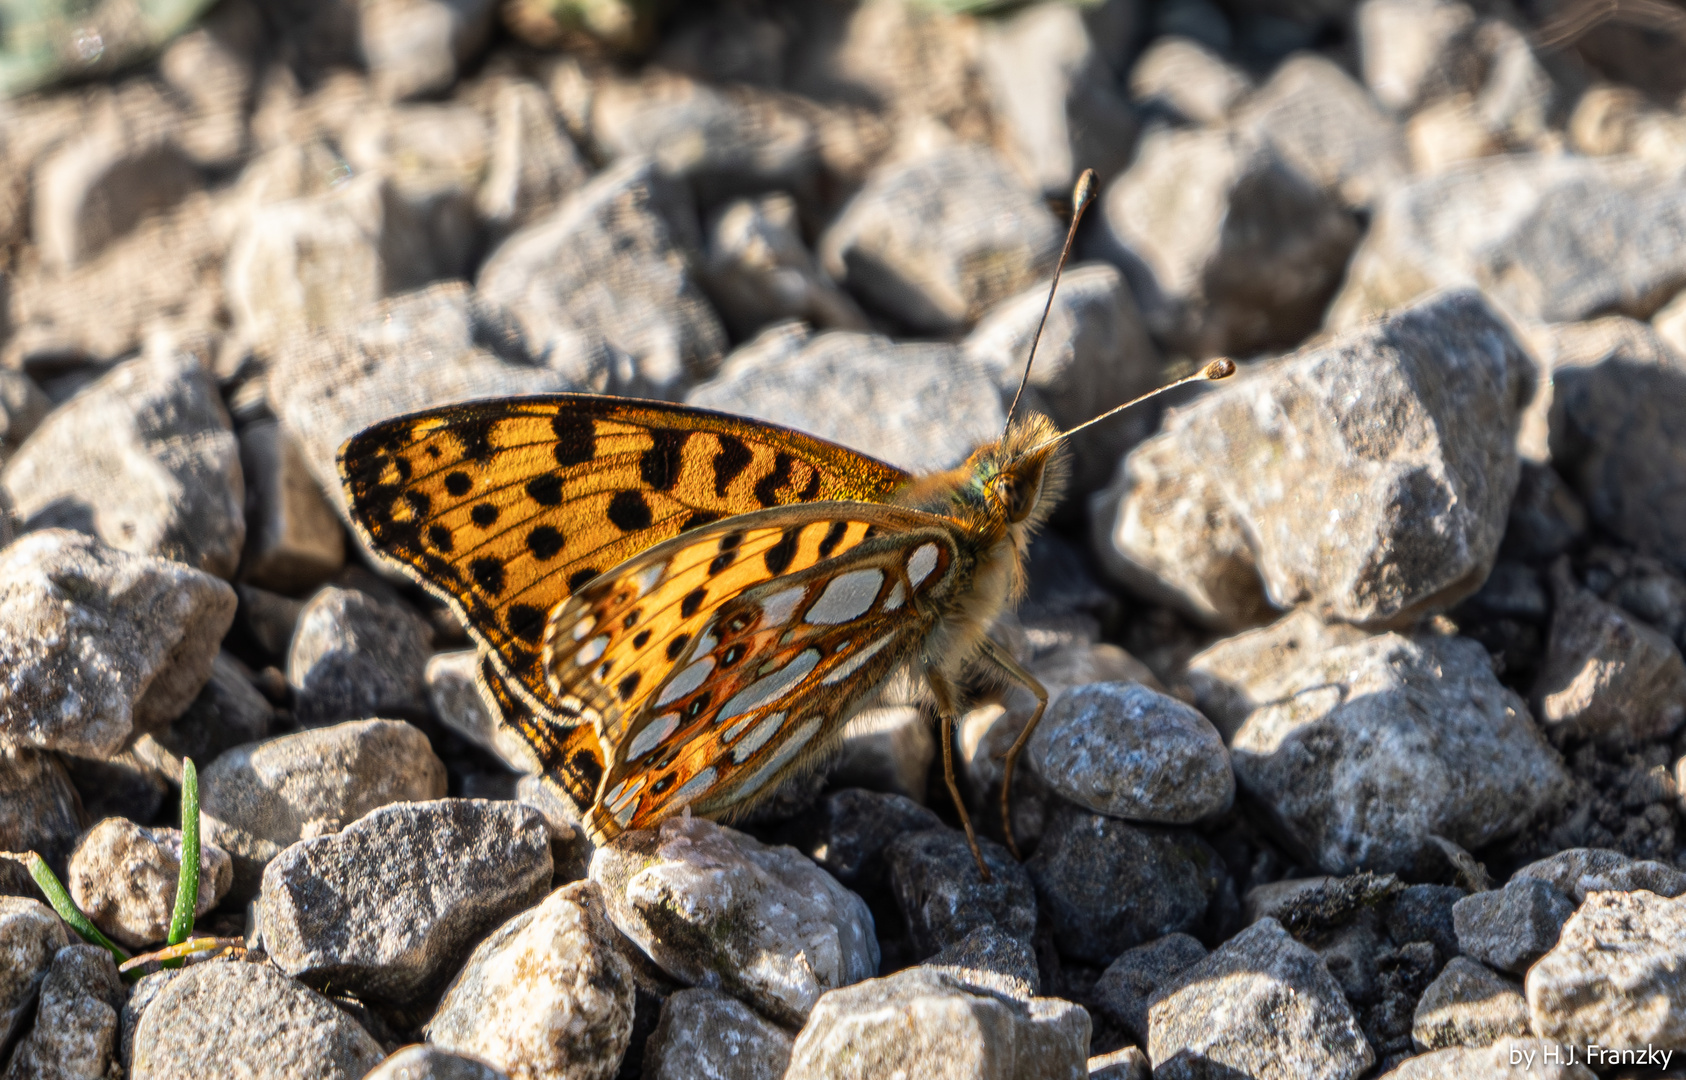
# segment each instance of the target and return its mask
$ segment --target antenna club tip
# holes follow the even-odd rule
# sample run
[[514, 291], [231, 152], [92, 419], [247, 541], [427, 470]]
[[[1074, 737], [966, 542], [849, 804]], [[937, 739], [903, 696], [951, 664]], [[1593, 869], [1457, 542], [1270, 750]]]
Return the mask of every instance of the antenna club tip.
[[1098, 184], [1096, 173], [1092, 168], [1086, 168], [1075, 183], [1072, 197], [1073, 207], [1079, 212], [1095, 199]]
[[1206, 380], [1219, 380], [1229, 377], [1235, 373], [1237, 369], [1235, 362], [1227, 357], [1223, 357], [1211, 361], [1203, 368], [1201, 374]]

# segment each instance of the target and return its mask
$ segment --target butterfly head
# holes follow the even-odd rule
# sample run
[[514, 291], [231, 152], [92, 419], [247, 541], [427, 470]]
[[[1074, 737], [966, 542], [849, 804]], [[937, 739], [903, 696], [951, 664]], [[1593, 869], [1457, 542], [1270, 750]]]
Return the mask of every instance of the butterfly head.
[[1045, 521], [1064, 489], [1068, 467], [1059, 445], [1057, 428], [1045, 416], [1033, 415], [1010, 424], [1002, 440], [979, 447], [962, 467], [967, 474], [967, 495], [987, 508], [988, 515], [1006, 525], [1017, 537], [1022, 533], [1025, 538]]

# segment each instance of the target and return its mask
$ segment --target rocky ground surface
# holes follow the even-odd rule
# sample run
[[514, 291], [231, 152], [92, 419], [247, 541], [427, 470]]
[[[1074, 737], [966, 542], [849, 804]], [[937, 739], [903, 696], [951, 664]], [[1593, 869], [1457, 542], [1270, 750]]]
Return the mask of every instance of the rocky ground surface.
[[[0, 123], [0, 850], [40, 852], [99, 926], [132, 950], [164, 938], [182, 846], [175, 813], [184, 755], [199, 764], [204, 840], [200, 930], [245, 939], [249, 952], [129, 980], [63, 925], [19, 868], [0, 861], [0, 1078], [499, 1078], [1296, 1078], [1657, 1075], [1644, 1050], [1686, 1052], [1686, 115], [1686, 42], [1586, 5], [1413, 0], [1040, 2], [981, 16], [903, 0], [722, 1], [669, 11], [484, 0], [226, 0], [162, 45], [98, 4], [71, 51], [36, 50]], [[381, 417], [467, 398], [566, 390], [662, 397], [788, 423], [916, 469], [948, 467], [1001, 426], [1063, 233], [1064, 193], [1084, 165], [1103, 181], [1042, 341], [1030, 402], [1067, 427], [1220, 353], [1243, 360], [1236, 379], [1083, 433], [1069, 497], [1032, 553], [1029, 597], [995, 633], [1056, 695], [1014, 785], [1022, 865], [999, 842], [1000, 754], [1028, 720], [1028, 696], [972, 686], [954, 751], [994, 880], [981, 880], [945, 794], [930, 716], [897, 699], [856, 719], [834, 761], [731, 827], [685, 816], [594, 851], [474, 690], [475, 654], [460, 625], [416, 587], [382, 572], [346, 529], [332, 460], [340, 441]]]

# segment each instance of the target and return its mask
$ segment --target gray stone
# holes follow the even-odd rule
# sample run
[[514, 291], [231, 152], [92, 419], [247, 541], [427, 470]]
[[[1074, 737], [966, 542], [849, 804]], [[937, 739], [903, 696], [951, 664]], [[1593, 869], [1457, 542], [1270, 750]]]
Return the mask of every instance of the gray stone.
[[10, 1045], [13, 1036], [23, 1030], [24, 1021], [29, 1018], [55, 955], [71, 941], [65, 925], [50, 908], [36, 900], [11, 896], [0, 896], [0, 954], [7, 958], [0, 970], [0, 1045]]
[[1573, 322], [1613, 310], [1645, 319], [1686, 284], [1686, 246], [1679, 242], [1686, 229], [1686, 201], [1671, 179], [1634, 159], [1509, 155], [1476, 161], [1439, 175], [1423, 177], [1396, 189], [1377, 204], [1370, 228], [1329, 311], [1326, 325], [1338, 332], [1439, 289], [1480, 288], [1505, 313], [1522, 321]]
[[802, 1023], [823, 993], [874, 975], [880, 959], [872, 918], [864, 902], [792, 848], [768, 846], [703, 818], [670, 818], [653, 829], [629, 831], [597, 849], [591, 863], [591, 879], [603, 885], [608, 913], [620, 930], [671, 975], [688, 985], [721, 990], [741, 999], [769, 1017], [794, 1026]]
[[773, 422], [830, 439], [912, 471], [931, 471], [955, 467], [978, 443], [999, 438], [1005, 409], [989, 371], [949, 344], [933, 342], [895, 343], [879, 335], [836, 330], [811, 336], [805, 328], [779, 325], [732, 354], [717, 378], [690, 391], [687, 404]]
[[1327, 619], [1379, 626], [1408, 625], [1476, 591], [1495, 559], [1519, 470], [1515, 442], [1521, 411], [1533, 389], [1533, 364], [1502, 322], [1476, 293], [1460, 292], [1438, 297], [1342, 336], [1248, 371], [1169, 418], [1163, 432], [1131, 453], [1114, 487], [1097, 497], [1092, 509], [1101, 561], [1118, 579], [1173, 601], [1203, 621], [1230, 628], [1256, 624], [1276, 609], [1307, 605]]
[[1172, 34], [1156, 38], [1129, 69], [1129, 84], [1133, 99], [1146, 107], [1166, 111], [1174, 116], [1195, 124], [1214, 125], [1221, 123], [1233, 108], [1252, 88], [1248, 74], [1224, 60], [1201, 43], [1191, 38]]
[[189, 757], [201, 764], [208, 764], [225, 751], [242, 744], [261, 740], [268, 735], [276, 711], [253, 684], [253, 677], [242, 663], [226, 650], [218, 653], [212, 665], [210, 678], [193, 702], [160, 733], [142, 736], [131, 748], [144, 763], [159, 770], [179, 787], [182, 757]]
[[34, 850], [57, 872], [62, 872], [83, 828], [83, 807], [63, 764], [52, 754], [0, 741], [0, 850], [20, 853]]
[[390, 713], [417, 715], [426, 710], [425, 672], [431, 635], [426, 623], [400, 602], [384, 600], [359, 590], [329, 587], [316, 592], [302, 609], [288, 651], [286, 673], [295, 695], [294, 713], [301, 724], [314, 726]]
[[1025, 763], [1036, 771], [1049, 789], [1068, 801], [1096, 812], [1129, 820], [1184, 825], [1228, 810], [1234, 796], [1234, 778], [1221, 737], [1206, 717], [1183, 702], [1135, 683], [1096, 683], [1066, 690], [1052, 704], [1026, 747]]
[[1405, 180], [1409, 170], [1401, 132], [1365, 89], [1332, 60], [1317, 53], [1301, 52], [1290, 57], [1277, 67], [1266, 84], [1235, 113], [1234, 127], [1270, 143], [1287, 162], [1337, 196], [1348, 207], [1367, 207]]
[[414, 1044], [403, 1048], [392, 1054], [365, 1076], [363, 1080], [510, 1080], [504, 1072], [482, 1061], [423, 1044]]
[[135, 1031], [131, 1080], [166, 1080], [182, 1076], [243, 1076], [258, 1080], [359, 1080], [385, 1056], [379, 1044], [351, 1017], [324, 998], [263, 963], [218, 962], [195, 965], [175, 975], [146, 1008]]
[[236, 440], [214, 384], [191, 354], [157, 350], [119, 365], [50, 415], [0, 471], [0, 486], [25, 530], [65, 527], [96, 535], [118, 550], [176, 560], [223, 578], [234, 575], [245, 533], [243, 485]]
[[993, 993], [1010, 995], [1028, 999], [1039, 995], [1041, 980], [1035, 950], [1021, 938], [1012, 937], [992, 924], [975, 929], [965, 937], [923, 961], [922, 966], [946, 972], [967, 985]]
[[54, 528], [20, 538], [0, 553], [0, 732], [10, 741], [94, 757], [112, 755], [136, 730], [159, 729], [187, 709], [210, 675], [220, 641], [232, 622], [237, 602], [232, 588], [217, 579], [176, 562], [118, 551], [93, 537]]
[[1501, 971], [1521, 974], [1558, 942], [1561, 928], [1575, 910], [1575, 904], [1540, 878], [1517, 878], [1507, 883], [1503, 889], [1472, 894], [1453, 905], [1453, 919], [1461, 951]]
[[377, 92], [391, 100], [450, 90], [461, 68], [471, 65], [489, 40], [496, 25], [496, 5], [488, 0], [382, 0], [357, 7], [357, 33], [360, 49]]
[[[280, 595], [248, 585], [235, 585], [239, 601], [236, 627], [237, 631], [248, 636], [263, 657], [283, 663], [295, 629], [298, 616], [303, 607], [304, 601]], [[279, 680], [284, 686], [284, 675]]]
[[553, 867], [553, 881], [569, 882], [582, 879], [588, 875], [590, 860], [595, 848], [581, 823], [579, 809], [557, 785], [539, 776], [524, 775], [516, 783], [514, 799], [540, 812], [550, 833]]
[[553, 213], [511, 235], [488, 256], [477, 277], [478, 297], [507, 311], [531, 355], [551, 358], [604, 355], [596, 343], [607, 342], [614, 352], [614, 362], [601, 368], [575, 363], [569, 371], [581, 385], [614, 393], [675, 398], [689, 382], [710, 375], [726, 350], [726, 334], [688, 266], [686, 248], [696, 248], [698, 228], [687, 194], [646, 159], [632, 159], [602, 172], [573, 194]]
[[[72, 855], [66, 884], [77, 907], [113, 940], [134, 950], [165, 940], [169, 931], [181, 866], [182, 832], [162, 827], [146, 828], [122, 818], [110, 817], [99, 822], [82, 837]], [[218, 904], [232, 885], [232, 863], [228, 853], [211, 843], [201, 843], [195, 917], [204, 915]]]
[[799, 319], [824, 328], [865, 330], [869, 321], [852, 298], [824, 275], [802, 239], [796, 201], [782, 191], [756, 197], [736, 199], [713, 212], [705, 226], [704, 283], [735, 338], [746, 339], [763, 326], [785, 319]]
[[1468, 1077], [1477, 1076], [1491, 1080], [1594, 1080], [1595, 1075], [1578, 1057], [1570, 1063], [1564, 1045], [1545, 1039], [1506, 1037], [1487, 1047], [1476, 1048], [1460, 1047], [1444, 1049], [1409, 1059], [1383, 1076], [1380, 1080], [1463, 1080]]
[[1554, 603], [1546, 651], [1532, 687], [1534, 711], [1545, 731], [1557, 741], [1588, 738], [1607, 746], [1628, 749], [1670, 737], [1686, 720], [1686, 661], [1669, 637], [1617, 606], [1603, 601], [1575, 581], [1565, 558], [1554, 567], [1551, 576]]
[[1467, 849], [1478, 849], [1519, 830], [1543, 808], [1554, 805], [1569, 781], [1561, 760], [1534, 726], [1521, 699], [1497, 681], [1485, 649], [1465, 638], [1390, 633], [1367, 637], [1349, 628], [1327, 631], [1307, 613], [1212, 646], [1189, 663], [1203, 711], [1232, 734], [1229, 749], [1238, 784], [1270, 809], [1281, 837], [1327, 873], [1408, 871], [1442, 837]]
[[536, 774], [544, 771], [533, 751], [516, 730], [498, 722], [482, 695], [476, 679], [482, 663], [478, 648], [433, 654], [428, 660], [423, 674], [433, 715], [457, 734], [496, 755], [517, 772]]
[[1613, 584], [1603, 592], [1604, 597], [1636, 615], [1652, 626], [1666, 633], [1678, 648], [1686, 641], [1686, 579], [1659, 560], [1645, 556], [1635, 555], [1618, 561], [1611, 569], [1619, 574]]
[[615, 1076], [632, 1034], [634, 999], [633, 971], [617, 949], [617, 934], [604, 909], [601, 891], [594, 883], [576, 882], [553, 892], [541, 904], [510, 919], [479, 944], [447, 990], [425, 1031], [430, 1043], [490, 1061], [518, 1080], [551, 1076], [561, 1080], [607, 1080]]
[[1458, 953], [1458, 947], [1452, 908], [1466, 893], [1456, 886], [1417, 884], [1407, 886], [1394, 896], [1385, 908], [1384, 921], [1388, 935], [1395, 943], [1428, 942], [1434, 946], [1441, 961]]
[[1503, 977], [1478, 962], [1461, 956], [1452, 958], [1419, 999], [1413, 1018], [1412, 1039], [1416, 1048], [1423, 1052], [1449, 1047], [1485, 1047], [1507, 1036], [1526, 1037], [1530, 1034], [1528, 1006], [1520, 985]]
[[882, 883], [885, 871], [883, 852], [890, 843], [903, 834], [941, 828], [943, 824], [934, 812], [905, 796], [846, 787], [825, 796], [820, 805], [814, 834], [803, 847], [807, 854], [845, 885], [857, 890], [868, 890]]
[[1584, 502], [1589, 518], [1639, 550], [1686, 572], [1681, 546], [1686, 543], [1685, 480], [1686, 436], [1677, 420], [1686, 405], [1686, 361], [1660, 342], [1648, 328], [1627, 320], [1601, 319], [1578, 327], [1554, 328], [1549, 444], [1553, 463]]
[[1590, 848], [1571, 848], [1526, 865], [1515, 872], [1513, 879], [1532, 878], [1541, 880], [1579, 905], [1594, 891], [1628, 892], [1644, 890], [1666, 897], [1678, 897], [1686, 893], [1686, 873], [1661, 862], [1636, 859], [1613, 850]]
[[1584, 536], [1587, 528], [1587, 511], [1559, 473], [1550, 466], [1524, 460], [1521, 465], [1518, 486], [1509, 511], [1501, 555], [1537, 563], [1549, 560], [1567, 551]]
[[798, 99], [749, 85], [713, 86], [676, 73], [650, 67], [634, 78], [603, 78], [594, 85], [590, 113], [591, 139], [608, 160], [649, 159], [665, 176], [688, 180], [700, 201], [712, 205], [734, 196], [776, 189], [792, 190], [811, 186], [819, 164], [818, 138], [809, 112]]
[[1296, 937], [1315, 940], [1384, 904], [1402, 890], [1395, 875], [1379, 875], [1366, 872], [1343, 877], [1324, 876], [1292, 879], [1258, 885], [1247, 891], [1242, 903], [1242, 921], [1249, 924], [1268, 917], [1275, 920]]
[[157, 997], [184, 969], [162, 969], [143, 976], [132, 985], [120, 1015], [119, 1061], [126, 1072], [132, 1068], [135, 1037], [142, 1017], [146, 1010]]
[[118, 1048], [119, 1011], [127, 994], [110, 953], [96, 945], [76, 944], [59, 949], [41, 986], [34, 1028], [16, 1045], [5, 1071], [0, 1076], [4, 1080], [101, 1080], [111, 1074]]
[[272, 419], [247, 425], [240, 433], [241, 464], [247, 488], [248, 528], [240, 578], [262, 588], [287, 593], [301, 593], [323, 583], [342, 567], [345, 555], [344, 531], [339, 519], [308, 466], [297, 440]]
[[883, 850], [888, 883], [907, 924], [915, 956], [926, 957], [956, 944], [980, 927], [994, 926], [1006, 935], [1028, 941], [1036, 925], [1036, 896], [1030, 875], [1002, 846], [982, 837], [977, 840], [993, 879], [984, 883], [963, 832], [945, 827], [901, 834]]
[[1051, 270], [1061, 243], [1061, 225], [1036, 197], [988, 148], [955, 144], [880, 165], [827, 229], [819, 244], [823, 267], [857, 297], [920, 334], [941, 334], [968, 326], [998, 302], [1026, 288]]
[[1101, 205], [1104, 236], [1135, 285], [1150, 327], [1171, 348], [1197, 358], [1293, 345], [1315, 328], [1359, 235], [1351, 215], [1267, 143], [1223, 129], [1158, 129], [1143, 136], [1133, 163], [1105, 191]]
[[128, 747], [109, 758], [98, 759], [63, 756], [62, 761], [81, 800], [85, 821], [96, 821], [113, 816], [137, 820], [154, 820], [170, 792], [172, 780], [179, 784], [182, 765], [149, 734], [140, 736]]
[[171, 40], [158, 57], [158, 71], [170, 91], [186, 104], [173, 137], [187, 157], [202, 169], [226, 169], [243, 164], [250, 149], [249, 120], [258, 66], [252, 54], [259, 17], [249, 9], [232, 7], [211, 12], [198, 25]]
[[493, 79], [489, 105], [492, 126], [486, 174], [476, 198], [476, 211], [498, 237], [550, 215], [568, 195], [589, 180], [589, 167], [561, 122], [545, 89], [521, 79]]
[[1149, 1007], [1154, 994], [1184, 970], [1206, 958], [1209, 951], [1195, 938], [1185, 933], [1172, 933], [1156, 940], [1125, 950], [1104, 970], [1091, 991], [1091, 996], [1097, 1009], [1144, 1044], [1149, 1030]]
[[[1123, 275], [1109, 264], [1092, 262], [1070, 265], [1062, 276], [1038, 344], [1026, 393], [1035, 393], [1035, 404], [1063, 429], [1070, 429], [1155, 387], [1163, 364]], [[961, 343], [966, 356], [988, 368], [1007, 405], [1018, 390], [1048, 295], [1046, 284], [1040, 282], [995, 306]], [[1070, 444], [1071, 474], [1068, 491], [1081, 495], [1103, 486], [1111, 479], [1117, 460], [1128, 447], [1152, 433], [1153, 411], [1136, 410], [1074, 436]]]
[[332, 834], [374, 809], [391, 803], [439, 799], [446, 791], [446, 772], [421, 730], [400, 721], [367, 719], [287, 735], [229, 750], [200, 772], [203, 837], [229, 852], [234, 861], [233, 899], [244, 900], [256, 894], [264, 867], [276, 854], [296, 841]]
[[932, 719], [916, 706], [898, 705], [863, 710], [849, 718], [832, 753], [834, 757], [826, 772], [833, 787], [857, 787], [901, 795], [921, 803], [926, 800], [928, 776], [937, 751]]
[[1104, 182], [1127, 163], [1137, 130], [1136, 116], [1117, 91], [1119, 54], [1109, 54], [1105, 38], [1098, 38], [1082, 10], [1071, 5], [1036, 5], [984, 24], [978, 61], [992, 96], [995, 115], [1004, 129], [1011, 164], [1046, 195], [1065, 196], [1083, 168], [1094, 168]]
[[1090, 1057], [1087, 1064], [1089, 1080], [1150, 1080], [1151, 1065], [1145, 1053], [1135, 1046], [1129, 1046], [1109, 1053]]
[[425, 998], [455, 971], [476, 941], [494, 926], [542, 898], [552, 874], [548, 831], [539, 813], [519, 803], [446, 799], [378, 808], [336, 834], [299, 841], [276, 856], [265, 869], [258, 911], [266, 949], [274, 963], [291, 976], [357, 994], [360, 998], [403, 1006]]
[[1108, 964], [1126, 949], [1171, 933], [1205, 927], [1209, 907], [1227, 890], [1233, 902], [1233, 889], [1220, 856], [1196, 834], [1185, 830], [1142, 827], [1059, 803], [1052, 810], [1048, 826], [1026, 868], [1036, 887], [1038, 906], [1047, 918], [1061, 953], [1098, 965]]
[[1350, 1080], [1367, 1071], [1375, 1058], [1343, 993], [1315, 953], [1289, 936], [1276, 921], [1267, 918], [1253, 924], [1160, 989], [1150, 1003], [1148, 1049], [1157, 1080], [1223, 1075], [1227, 1069], [1264, 1080], [1293, 1077]]
[[688, 989], [669, 996], [662, 1006], [660, 1018], [644, 1049], [643, 1077], [647, 1080], [781, 1080], [789, 1065], [794, 1035], [768, 1022], [736, 1000], [714, 990]]
[[562, 367], [585, 354], [564, 350], [546, 358], [553, 366], [535, 365], [488, 346], [497, 340], [497, 329], [461, 284], [444, 284], [381, 304], [352, 326], [295, 338], [273, 358], [267, 393], [286, 429], [298, 438], [319, 484], [328, 492], [340, 490], [335, 458], [341, 443], [369, 425], [397, 414], [479, 398], [553, 392], [581, 388]]
[[1456, 0], [1366, 0], [1358, 6], [1355, 19], [1359, 42], [1362, 76], [1370, 91], [1384, 107], [1403, 113], [1424, 102], [1426, 98], [1451, 88], [1474, 89], [1460, 84], [1462, 72], [1458, 71], [1458, 41], [1472, 29], [1477, 18], [1470, 6]]
[[976, 990], [943, 972], [917, 967], [825, 994], [796, 1039], [786, 1080], [863, 1080], [900, 1075], [945, 1080], [1079, 1080], [1087, 1076], [1086, 1056], [1090, 1033], [1089, 1016], [1079, 1005], [1053, 998], [1020, 999]]
[[1532, 1028], [1542, 1039], [1580, 1045], [1596, 1043], [1610, 1051], [1644, 1050], [1653, 1047], [1679, 1047], [1686, 1039], [1686, 979], [1682, 975], [1681, 941], [1686, 941], [1686, 900], [1666, 898], [1644, 891], [1591, 893], [1565, 925], [1555, 947], [1528, 971], [1525, 982]]

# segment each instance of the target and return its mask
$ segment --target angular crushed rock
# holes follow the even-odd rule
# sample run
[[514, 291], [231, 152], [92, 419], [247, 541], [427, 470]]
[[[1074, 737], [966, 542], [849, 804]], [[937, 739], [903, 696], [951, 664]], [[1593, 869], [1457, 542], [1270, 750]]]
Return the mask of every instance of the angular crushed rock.
[[1503, 971], [1520, 975], [1557, 943], [1561, 929], [1576, 909], [1572, 901], [1538, 877], [1515, 877], [1502, 889], [1476, 893], [1457, 902], [1452, 910], [1460, 951]]
[[738, 1001], [714, 990], [690, 989], [673, 994], [663, 1003], [660, 1018], [644, 1049], [643, 1076], [648, 1080], [782, 1080], [789, 1066], [794, 1034], [769, 1022]]
[[1594, 1042], [1615, 1052], [1680, 1046], [1686, 1038], [1686, 968], [1682, 953], [1686, 939], [1686, 901], [1640, 890], [1631, 892], [1592, 892], [1563, 926], [1557, 944], [1528, 971], [1525, 981], [1532, 1030], [1544, 1039], [1582, 1046]]
[[431, 635], [425, 622], [401, 603], [384, 601], [360, 590], [329, 587], [314, 594], [300, 612], [287, 657], [286, 675], [295, 695], [294, 713], [302, 725], [315, 726], [382, 715], [422, 714], [426, 708], [425, 674]]
[[[14, 852], [35, 851], [58, 873], [62, 873], [84, 827], [82, 804], [63, 763], [53, 754], [0, 742], [0, 850]], [[26, 887], [28, 896], [36, 893], [33, 882]]]
[[997, 927], [1005, 935], [1029, 941], [1037, 919], [1036, 896], [1029, 873], [1000, 845], [980, 836], [978, 842], [993, 880], [984, 883], [963, 832], [946, 827], [903, 834], [888, 844], [883, 853], [889, 887], [907, 924], [916, 955], [929, 956], [958, 943], [980, 927]]
[[0, 896], [0, 954], [8, 959], [0, 970], [0, 1045], [10, 1044], [13, 1035], [19, 1032], [35, 1002], [56, 952], [70, 944], [69, 933], [65, 925], [51, 909], [38, 901], [21, 897]]
[[1, 1080], [82, 1080], [107, 1076], [116, 1059], [119, 1037], [119, 1011], [127, 994], [111, 954], [99, 946], [77, 944], [61, 948], [54, 956], [41, 989], [34, 1027], [15, 1047]]
[[418, 1044], [405, 1047], [392, 1054], [365, 1076], [362, 1080], [511, 1080], [506, 1073], [482, 1061], [427, 1045]]
[[1474, 960], [1461, 956], [1452, 958], [1419, 1000], [1413, 1017], [1412, 1040], [1418, 1050], [1427, 1051], [1450, 1047], [1477, 1047], [1490, 1045], [1506, 1036], [1526, 1037], [1530, 1034], [1528, 1006], [1520, 986]]

